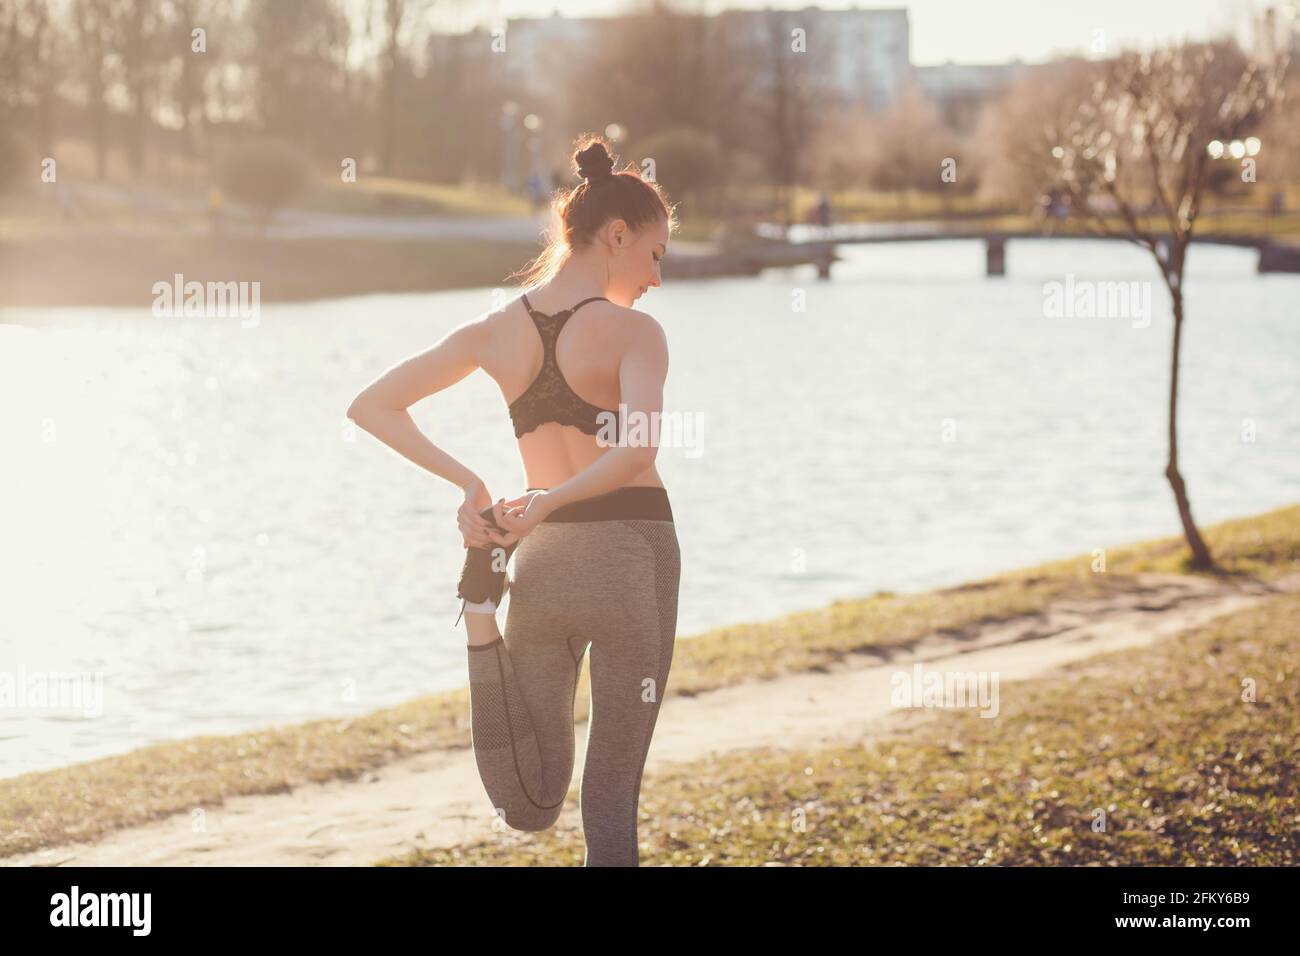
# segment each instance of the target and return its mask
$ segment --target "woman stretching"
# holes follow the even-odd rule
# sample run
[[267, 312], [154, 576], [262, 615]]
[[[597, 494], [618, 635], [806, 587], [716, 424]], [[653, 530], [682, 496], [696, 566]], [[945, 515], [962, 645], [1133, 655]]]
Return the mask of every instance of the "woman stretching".
[[[676, 628], [680, 554], [668, 496], [654, 463], [658, 449], [651, 442], [626, 440], [626, 434], [656, 434], [669, 358], [664, 332], [654, 318], [630, 306], [648, 287], [660, 285], [660, 264], [676, 221], [657, 184], [643, 180], [634, 168], [618, 172], [602, 138], [586, 136], [573, 156], [584, 183], [555, 197], [552, 210], [562, 228], [522, 277], [529, 291], [500, 310], [460, 326], [431, 348], [390, 369], [356, 396], [347, 416], [404, 456], [465, 489], [458, 522], [468, 553], [458, 590], [466, 623], [473, 745], [480, 774], [497, 815], [513, 829], [537, 831], [555, 824], [571, 782], [575, 757], [573, 711], [580, 666], [589, 647], [591, 702], [580, 802], [588, 866], [638, 866], [637, 816], [642, 772], [671, 666]], [[412, 403], [452, 385], [481, 366], [498, 384], [508, 405], [528, 484], [523, 496], [494, 502], [480, 477], [423, 437], [406, 410]], [[515, 555], [504, 636], [494, 616], [506, 586], [505, 563]]]

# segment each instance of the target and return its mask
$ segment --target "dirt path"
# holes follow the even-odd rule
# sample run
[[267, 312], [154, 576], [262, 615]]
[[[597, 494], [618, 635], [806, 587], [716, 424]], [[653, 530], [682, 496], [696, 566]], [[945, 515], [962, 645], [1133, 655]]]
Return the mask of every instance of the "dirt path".
[[[1277, 591], [1300, 591], [1300, 574], [1270, 585], [1228, 585], [1197, 578], [1144, 574], [1141, 589], [1099, 601], [1060, 602], [1044, 613], [982, 628], [967, 638], [933, 635], [884, 663], [870, 655], [854, 655], [826, 671], [747, 683], [690, 698], [667, 694], [647, 762], [647, 775], [665, 764], [758, 745], [805, 750], [883, 735], [927, 714], [922, 711], [890, 707], [891, 674], [920, 661], [927, 670], [998, 671], [1001, 695], [1016, 692], [1007, 682], [1038, 676], [1061, 665], [1112, 650], [1142, 646], [1255, 604]], [[357, 780], [303, 786], [288, 794], [240, 796], [206, 810], [206, 832], [194, 833], [189, 812], [114, 833], [93, 844], [75, 844], [0, 859], [4, 865], [362, 865], [421, 846], [451, 845], [491, 835], [491, 807], [478, 776], [471, 750], [431, 752], [391, 763]], [[576, 789], [584, 757], [585, 723], [577, 725]], [[576, 806], [564, 810], [559, 826], [578, 826]]]

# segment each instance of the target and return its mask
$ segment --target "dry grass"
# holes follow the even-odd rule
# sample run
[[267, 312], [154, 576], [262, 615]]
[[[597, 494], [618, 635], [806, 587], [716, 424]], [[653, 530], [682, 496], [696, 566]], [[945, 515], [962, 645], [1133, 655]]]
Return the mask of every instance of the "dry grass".
[[[641, 865], [733, 865], [1295, 866], [1300, 860], [1300, 788], [1296, 773], [1300, 710], [1300, 595], [1290, 593], [1153, 646], [1095, 657], [1055, 676], [1001, 686], [999, 716], [987, 720], [971, 709], [942, 711], [886, 740], [799, 754], [762, 748], [684, 764], [645, 777], [640, 813]], [[507, 830], [475, 845], [419, 850], [380, 865], [582, 865], [582, 834], [572, 829], [523, 834]], [[1243, 700], [1246, 680], [1254, 681], [1255, 700]]]
[[[470, 746], [468, 689], [462, 688], [348, 720], [325, 720], [227, 736], [206, 736], [162, 744], [61, 769], [0, 780], [0, 856], [83, 840], [236, 795], [281, 792], [306, 782], [359, 776], [366, 770], [419, 751]], [[1038, 612], [1058, 599], [1096, 596], [1133, 586], [1133, 574], [1145, 571], [1185, 572], [1188, 553], [1180, 539], [1163, 539], [1112, 549], [1105, 574], [1092, 573], [1089, 554], [918, 595], [878, 595], [767, 621], [718, 628], [678, 642], [673, 665], [674, 694], [695, 694], [751, 679], [821, 668], [847, 654], [883, 647], [908, 645], [935, 631], [961, 632], [985, 622]], [[1227, 574], [1269, 579], [1300, 568], [1300, 509], [1298, 505], [1201, 529]], [[588, 674], [584, 668], [577, 694], [579, 719], [586, 717]]]

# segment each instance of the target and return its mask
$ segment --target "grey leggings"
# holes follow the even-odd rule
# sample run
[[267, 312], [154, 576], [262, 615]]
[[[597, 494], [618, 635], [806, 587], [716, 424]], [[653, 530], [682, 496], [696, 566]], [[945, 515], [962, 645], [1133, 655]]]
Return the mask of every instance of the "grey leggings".
[[589, 646], [591, 696], [586, 755], [580, 786], [580, 806], [586, 846], [585, 866], [638, 866], [637, 816], [642, 773], [667, 681], [674, 647], [680, 567], [678, 542], [665, 491], [655, 488], [624, 488], [559, 509], [517, 544], [504, 636], [490, 644], [468, 647], [473, 744], [479, 773], [498, 816], [516, 830], [538, 831], [555, 824], [570, 786], [575, 761], [574, 704], [581, 664]]

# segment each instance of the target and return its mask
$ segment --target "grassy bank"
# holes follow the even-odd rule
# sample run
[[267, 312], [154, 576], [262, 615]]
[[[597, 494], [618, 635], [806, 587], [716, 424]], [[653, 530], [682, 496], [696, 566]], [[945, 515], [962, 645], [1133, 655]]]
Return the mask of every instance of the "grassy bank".
[[147, 309], [153, 301], [153, 284], [181, 272], [187, 281], [259, 281], [261, 302], [310, 300], [379, 292], [413, 292], [498, 285], [539, 251], [537, 244], [459, 240], [236, 239], [205, 236], [116, 236], [107, 235], [0, 241], [0, 307], [136, 306]]
[[[683, 764], [644, 777], [640, 809], [641, 865], [918, 865], [1293, 866], [1300, 862], [1300, 789], [1295, 759], [1300, 716], [1300, 595], [1288, 594], [1147, 648], [1105, 655], [1065, 669], [1061, 675], [1001, 686], [999, 716], [982, 719], [974, 709], [943, 710], [889, 739], [868, 745], [796, 753], [759, 749]], [[476, 844], [416, 851], [387, 865], [581, 865], [584, 853], [581, 832], [552, 830], [533, 834], [505, 830]], [[1243, 680], [1255, 681], [1255, 701], [1243, 701]]]
[[[110, 831], [241, 794], [281, 792], [304, 782], [354, 777], [396, 758], [437, 747], [469, 746], [468, 692], [466, 687], [352, 719], [319, 721], [229, 736], [207, 736], [167, 743], [58, 770], [0, 780], [0, 856], [96, 837]], [[960, 633], [980, 623], [1038, 612], [1058, 599], [1096, 596], [1134, 587], [1134, 574], [1145, 571], [1185, 572], [1189, 555], [1181, 538], [1166, 538], [1108, 550], [1106, 573], [1093, 573], [1091, 553], [917, 595], [878, 594], [772, 620], [718, 628], [679, 642], [674, 654], [673, 694], [692, 695], [751, 679], [822, 668], [847, 654], [912, 645], [933, 631]], [[1253, 517], [1220, 523], [1201, 529], [1226, 574], [1267, 579], [1300, 569], [1300, 504]], [[584, 667], [577, 693], [578, 718], [586, 717], [589, 672]]]
[[459, 185], [365, 175], [352, 184], [333, 180], [322, 180], [314, 184], [314, 188], [295, 200], [288, 208], [324, 212], [362, 215], [467, 216], [529, 216], [534, 209], [526, 197], [491, 188], [470, 188]]

